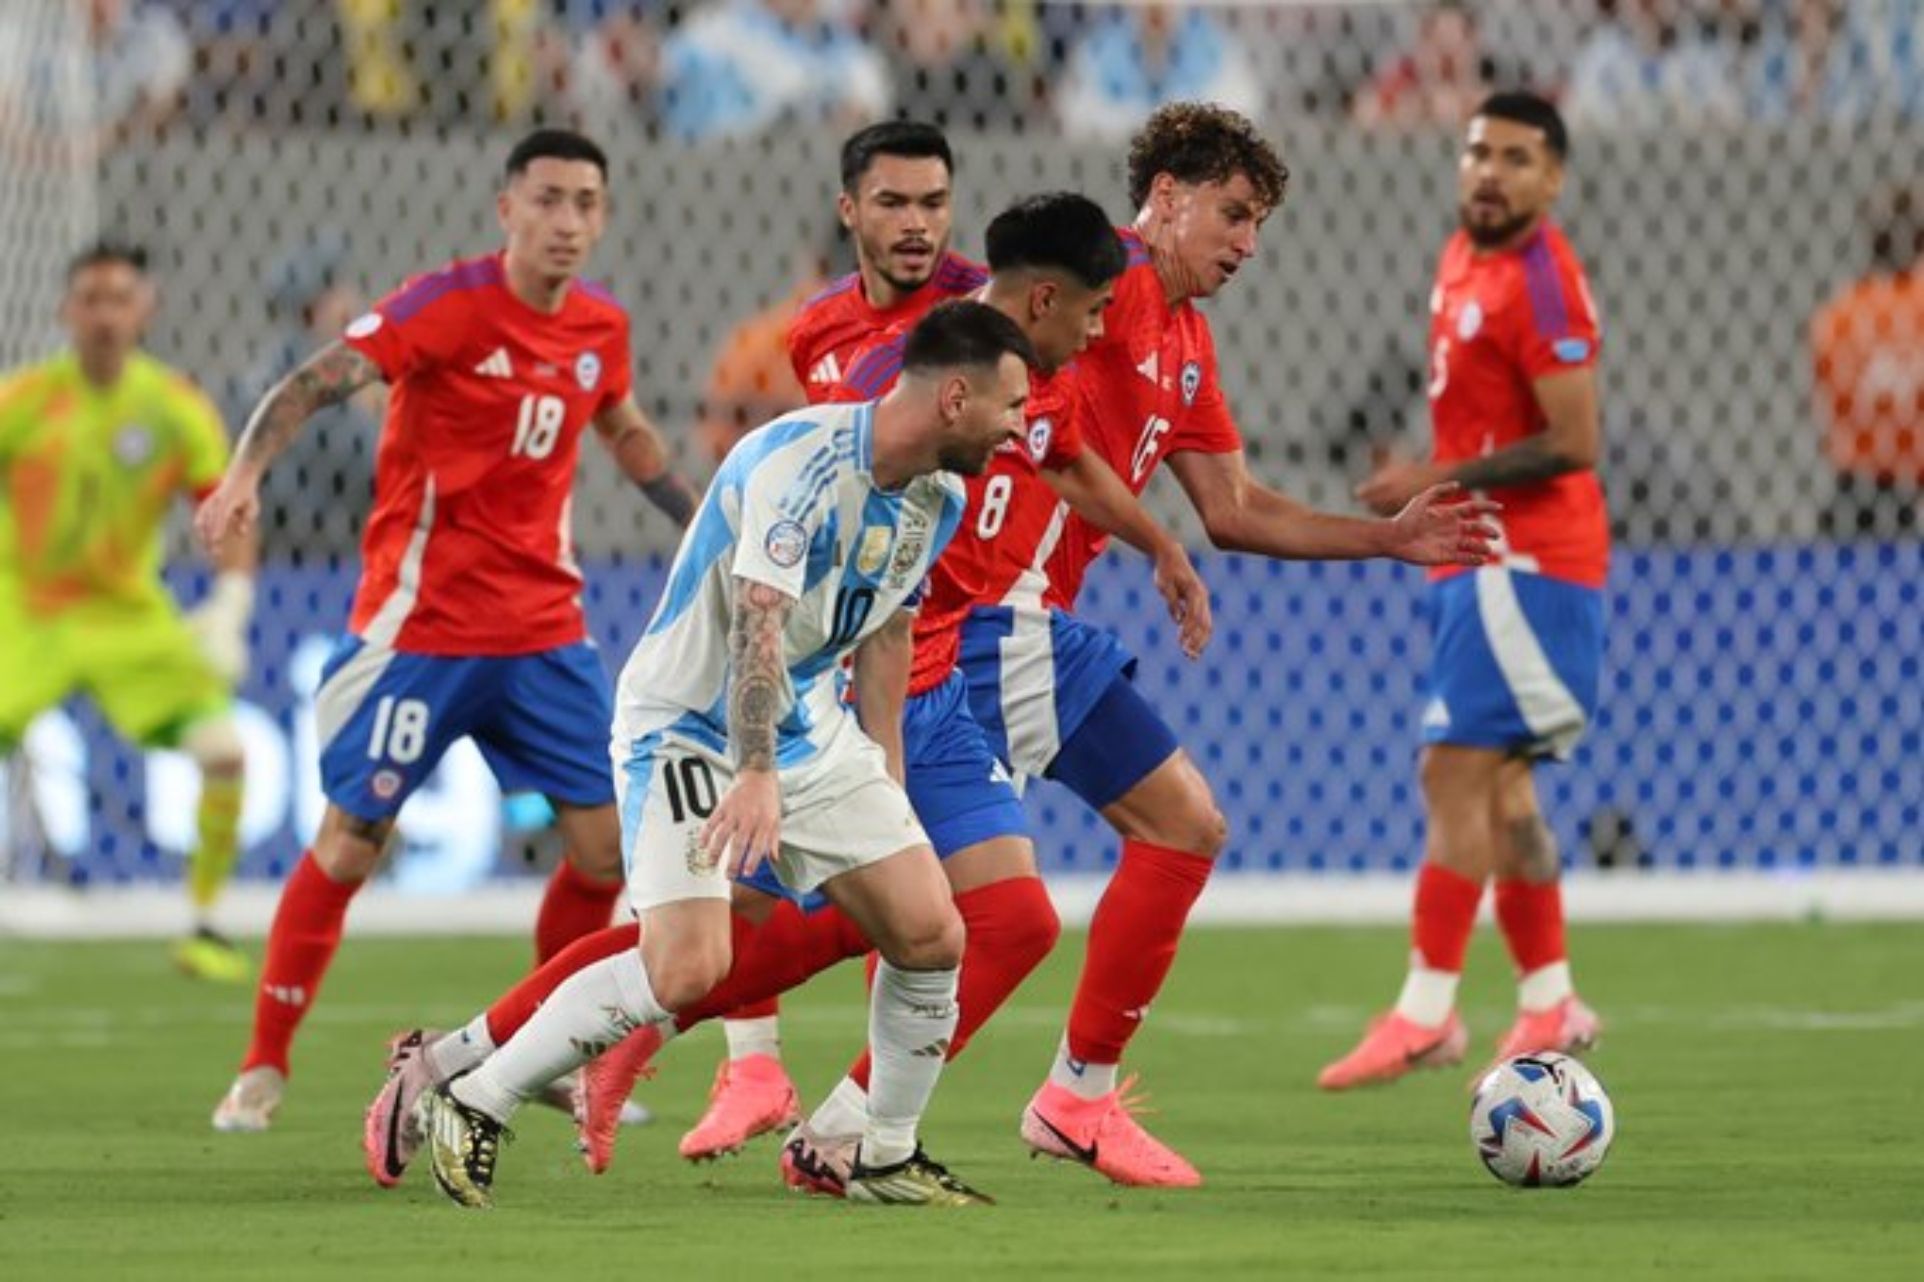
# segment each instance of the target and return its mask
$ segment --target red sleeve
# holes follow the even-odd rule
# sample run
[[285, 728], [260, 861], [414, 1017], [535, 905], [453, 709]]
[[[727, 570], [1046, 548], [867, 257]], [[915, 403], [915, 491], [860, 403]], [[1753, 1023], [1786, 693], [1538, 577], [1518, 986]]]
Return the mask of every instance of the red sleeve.
[[[1243, 443], [1222, 392], [1213, 337], [1205, 325], [1199, 376], [1193, 401], [1187, 405], [1173, 431], [1165, 453], [1192, 452], [1218, 454], [1237, 452], [1243, 448]], [[1189, 370], [1179, 371], [1179, 377], [1186, 380], [1191, 376]]]
[[791, 320], [784, 335], [784, 345], [798, 385], [807, 389], [807, 370], [804, 345], [807, 339], [811, 309], [805, 305]]
[[449, 289], [439, 283], [447, 273], [438, 273], [413, 279], [345, 327], [342, 341], [374, 362], [391, 385], [413, 372], [452, 360], [464, 336], [468, 314], [467, 291]]
[[1600, 329], [1590, 291], [1581, 267], [1572, 254], [1555, 252], [1545, 238], [1539, 238], [1523, 254], [1521, 281], [1522, 299], [1513, 309], [1507, 335], [1513, 357], [1528, 379], [1534, 380], [1551, 373], [1595, 365], [1600, 349]]
[[814, 404], [860, 403], [874, 398], [865, 396], [845, 381], [833, 384]]
[[1075, 394], [1075, 380], [1072, 372], [1065, 370], [1052, 377], [1038, 395], [1032, 395], [1027, 417], [1032, 426], [1046, 417], [1050, 424], [1050, 441], [1040, 465], [1051, 470], [1061, 470], [1074, 462], [1086, 451], [1077, 408], [1078, 398]]

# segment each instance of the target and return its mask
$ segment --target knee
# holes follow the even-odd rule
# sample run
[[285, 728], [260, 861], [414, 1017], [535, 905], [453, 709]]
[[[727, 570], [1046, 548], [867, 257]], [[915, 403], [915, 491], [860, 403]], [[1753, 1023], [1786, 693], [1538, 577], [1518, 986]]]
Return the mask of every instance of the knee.
[[679, 949], [673, 955], [650, 960], [647, 967], [649, 983], [657, 1003], [667, 1011], [678, 1012], [695, 1005], [726, 977], [730, 964], [729, 950], [725, 943], [719, 947], [707, 946]]
[[328, 877], [336, 882], [361, 881], [372, 875], [379, 862], [392, 826], [392, 821], [362, 819], [331, 808], [311, 849], [315, 862]]
[[605, 841], [598, 838], [570, 846], [566, 856], [578, 872], [593, 880], [600, 881], [620, 880], [624, 874], [618, 834], [610, 830]]
[[222, 716], [195, 724], [184, 735], [181, 744], [182, 748], [204, 774], [225, 777], [237, 777], [242, 773], [244, 764], [244, 747], [235, 721], [229, 716]]
[[1052, 951], [1061, 934], [1061, 922], [1042, 881], [1035, 877], [1025, 877], [983, 888], [992, 894], [983, 898], [958, 898], [958, 902], [969, 938], [979, 947], [992, 946], [999, 952], [1034, 966]]
[[944, 911], [931, 912], [913, 921], [901, 923], [888, 947], [881, 950], [886, 960], [895, 968], [910, 970], [943, 970], [955, 968], [961, 964], [967, 933], [961, 916], [951, 903], [943, 905]]
[[1168, 823], [1170, 835], [1158, 844], [1211, 859], [1217, 858], [1226, 847], [1229, 835], [1228, 822], [1207, 786], [1198, 779], [1195, 785], [1185, 790], [1182, 803], [1170, 817]]

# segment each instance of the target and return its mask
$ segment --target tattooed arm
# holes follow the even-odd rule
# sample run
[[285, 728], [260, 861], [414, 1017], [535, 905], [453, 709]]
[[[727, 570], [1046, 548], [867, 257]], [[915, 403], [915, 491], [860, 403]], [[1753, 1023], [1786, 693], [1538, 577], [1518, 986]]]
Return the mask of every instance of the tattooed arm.
[[630, 395], [602, 412], [595, 420], [595, 429], [625, 475], [637, 485], [652, 504], [682, 527], [688, 526], [700, 501], [692, 485], [670, 467], [667, 447], [660, 434]]
[[274, 386], [252, 413], [222, 482], [198, 509], [195, 519], [196, 530], [209, 549], [221, 547], [230, 534], [253, 529], [259, 514], [259, 484], [270, 462], [290, 444], [301, 427], [317, 410], [340, 403], [382, 376], [378, 366], [358, 351], [335, 340]]
[[774, 587], [737, 576], [729, 639], [728, 739], [736, 770], [735, 779], [701, 832], [701, 846], [711, 859], [724, 863], [731, 875], [747, 876], [779, 847], [780, 794], [777, 772], [777, 725], [788, 707], [790, 692], [783, 652], [783, 630], [795, 600]]

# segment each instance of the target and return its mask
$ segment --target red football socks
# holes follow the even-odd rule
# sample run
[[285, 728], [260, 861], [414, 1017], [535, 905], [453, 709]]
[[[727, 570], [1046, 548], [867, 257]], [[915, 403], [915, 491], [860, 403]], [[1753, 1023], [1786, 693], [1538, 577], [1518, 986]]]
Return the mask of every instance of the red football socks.
[[[954, 1059], [977, 1031], [1050, 953], [1060, 933], [1060, 921], [1041, 879], [1034, 877], [1019, 877], [984, 885], [957, 895], [955, 901], [968, 933], [961, 966], [957, 998], [959, 1017], [946, 1058]], [[866, 1091], [872, 1059], [866, 1049], [848, 1075]]]
[[1428, 860], [1419, 868], [1413, 912], [1412, 942], [1424, 969], [1461, 974], [1483, 890], [1482, 883]]
[[677, 1014], [676, 1025], [682, 1032], [705, 1020], [736, 1015], [741, 1009], [787, 991], [841, 961], [866, 953], [870, 946], [866, 937], [840, 909], [829, 905], [806, 913], [791, 901], [783, 901], [759, 926], [739, 917], [734, 918], [733, 963], [726, 978], [698, 1002]]
[[287, 879], [269, 934], [256, 1003], [252, 1038], [242, 1065], [243, 1071], [264, 1065], [288, 1073], [291, 1041], [314, 999], [341, 938], [347, 907], [363, 883], [330, 880], [307, 850]]
[[1088, 1063], [1116, 1064], [1161, 987], [1175, 957], [1178, 942], [1189, 913], [1209, 877], [1214, 861], [1208, 857], [1125, 839], [1118, 867], [1091, 920], [1087, 955], [1067, 1024], [1069, 1056]]
[[1498, 879], [1495, 892], [1495, 915], [1519, 974], [1528, 975], [1545, 966], [1566, 960], [1565, 928], [1560, 882], [1533, 883], [1519, 879]]
[[545, 963], [576, 940], [608, 927], [617, 901], [624, 887], [623, 879], [599, 880], [585, 874], [564, 857], [556, 867], [547, 885], [535, 924], [536, 965]]
[[[734, 917], [734, 960], [728, 976], [702, 1000], [679, 1015], [676, 1021], [679, 1030], [795, 987], [813, 975], [845, 959], [867, 952], [869, 942], [847, 917], [832, 906], [804, 914], [794, 903], [783, 903], [759, 926]], [[605, 958], [639, 947], [640, 924], [628, 922], [581, 937], [534, 971], [497, 1000], [487, 1011], [488, 1032], [497, 1047], [504, 1044], [531, 1018], [542, 1002], [572, 974]]]

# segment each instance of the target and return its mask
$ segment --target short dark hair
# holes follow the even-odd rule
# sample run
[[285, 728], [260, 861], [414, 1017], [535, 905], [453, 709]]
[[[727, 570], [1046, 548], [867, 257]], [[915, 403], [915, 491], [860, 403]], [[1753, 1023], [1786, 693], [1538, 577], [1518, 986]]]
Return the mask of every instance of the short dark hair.
[[951, 174], [954, 169], [954, 160], [948, 140], [940, 127], [926, 122], [905, 120], [881, 122], [867, 126], [851, 135], [843, 144], [840, 161], [842, 189], [849, 195], [855, 195], [861, 179], [877, 156], [940, 159]]
[[144, 248], [128, 243], [100, 240], [89, 245], [71, 258], [67, 266], [66, 279], [69, 284], [84, 270], [101, 265], [121, 264], [144, 276], [147, 272], [149, 257]]
[[1052, 269], [1067, 272], [1087, 288], [1098, 288], [1121, 274], [1127, 263], [1126, 252], [1107, 215], [1094, 201], [1073, 192], [1055, 192], [1027, 197], [1001, 212], [989, 224], [986, 233], [986, 254], [991, 274], [1026, 269]]
[[1544, 134], [1546, 145], [1560, 162], [1567, 159], [1569, 148], [1567, 128], [1558, 110], [1549, 100], [1531, 92], [1520, 90], [1496, 92], [1484, 100], [1472, 116], [1507, 120], [1538, 129]]
[[992, 368], [1006, 355], [1014, 355], [1030, 366], [1038, 363], [1032, 343], [1013, 319], [995, 308], [972, 300], [954, 299], [935, 306], [907, 333], [903, 349], [902, 368], [904, 373], [926, 373], [958, 367]]
[[593, 163], [597, 167], [605, 184], [608, 174], [608, 161], [602, 148], [583, 134], [568, 130], [553, 128], [543, 128], [530, 133], [520, 140], [510, 152], [505, 166], [505, 175], [509, 180], [524, 174], [533, 161], [544, 158]]
[[1175, 102], [1158, 108], [1133, 138], [1128, 155], [1129, 194], [1133, 206], [1141, 208], [1157, 175], [1166, 172], [1183, 183], [1226, 182], [1239, 173], [1248, 177], [1263, 205], [1272, 212], [1283, 203], [1290, 173], [1276, 149], [1243, 114], [1210, 102]]

